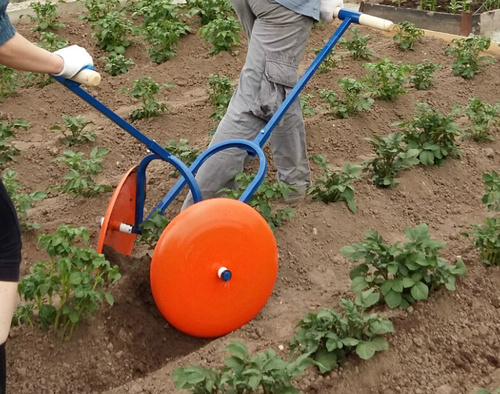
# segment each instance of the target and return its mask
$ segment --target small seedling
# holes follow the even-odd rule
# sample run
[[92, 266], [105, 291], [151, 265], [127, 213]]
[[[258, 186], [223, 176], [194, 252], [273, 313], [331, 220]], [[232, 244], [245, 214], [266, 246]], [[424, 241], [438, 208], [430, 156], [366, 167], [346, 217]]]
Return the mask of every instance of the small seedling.
[[37, 44], [48, 51], [53, 52], [60, 49], [65, 48], [70, 43], [66, 40], [62, 39], [61, 40], [59, 35], [51, 32], [42, 32], [40, 36], [41, 43]]
[[343, 90], [345, 99], [343, 100], [339, 99], [334, 91], [323, 89], [318, 90], [320, 97], [328, 102], [330, 111], [335, 118], [347, 118], [352, 115], [365, 110], [366, 111], [370, 110], [374, 100], [369, 95], [366, 85], [352, 78], [343, 77], [338, 82], [338, 84]]
[[122, 55], [115, 55], [117, 54], [102, 58], [106, 61], [105, 70], [108, 73], [112, 76], [116, 76], [127, 72], [130, 70], [131, 66], [135, 64], [132, 59], [126, 58]]
[[[278, 209], [274, 212], [271, 206], [271, 202], [279, 199], [283, 197], [288, 198], [290, 193], [297, 190], [293, 187], [281, 182], [271, 183], [265, 178], [248, 202], [248, 204], [256, 209], [264, 218], [272, 229], [282, 226], [283, 219], [293, 217], [293, 208]], [[240, 173], [235, 176], [235, 181], [238, 185], [236, 190], [224, 188], [217, 192], [222, 193], [227, 197], [237, 199], [248, 186], [256, 174]]]
[[[335, 57], [336, 53], [335, 49], [332, 49], [328, 54], [320, 65], [319, 64], [318, 71], [320, 73], [325, 73], [337, 67], [338, 63], [338, 61], [342, 59], [337, 60]], [[317, 55], [321, 52], [322, 48], [316, 48], [318, 49], [313, 49], [313, 54]]]
[[474, 141], [478, 141], [494, 140], [494, 138], [490, 131], [500, 125], [500, 104], [492, 105], [484, 102], [478, 98], [473, 97], [469, 99], [468, 104], [465, 106], [454, 105], [454, 113], [464, 113], [467, 117], [470, 123], [469, 127], [465, 128], [463, 131], [463, 137], [470, 135]]
[[0, 121], [0, 167], [8, 161], [15, 161], [15, 156], [20, 152], [18, 148], [13, 144], [11, 140], [15, 135], [15, 130], [22, 129], [27, 130], [29, 124], [26, 120], [18, 119], [10, 123], [5, 123]]
[[417, 149], [408, 149], [406, 145], [403, 141], [403, 135], [400, 133], [392, 133], [387, 136], [383, 137], [375, 135], [371, 138], [365, 138], [374, 148], [377, 157], [365, 161], [365, 171], [371, 171], [372, 175], [372, 181], [376, 186], [383, 187], [395, 187], [399, 184], [395, 180], [397, 173], [419, 163], [419, 161], [417, 157], [420, 151]]
[[473, 230], [471, 234], [463, 232], [460, 234], [471, 240], [474, 246], [479, 252], [482, 263], [488, 266], [500, 266], [500, 218], [496, 217], [489, 218], [486, 218], [482, 225], [474, 224], [472, 226]]
[[259, 353], [253, 356], [249, 354], [247, 346], [240, 342], [233, 342], [225, 347], [224, 351], [230, 352], [231, 356], [224, 361], [225, 366], [221, 369], [193, 366], [176, 369], [171, 376], [176, 385], [176, 390], [189, 389], [193, 393], [219, 394], [226, 393], [277, 393], [300, 394], [299, 390], [294, 387], [292, 381], [300, 375], [314, 363], [307, 355], [298, 356], [294, 361], [288, 362], [280, 358], [272, 348], [262, 353]]
[[109, 150], [105, 148], [94, 147], [90, 153], [89, 159], [83, 159], [84, 152], [63, 151], [63, 156], [52, 160], [58, 162], [63, 162], [71, 171], [63, 176], [66, 181], [65, 185], [55, 187], [63, 193], [90, 197], [105, 192], [113, 190], [109, 185], [96, 184], [93, 178], [97, 175], [102, 172], [103, 168], [101, 163]]
[[351, 261], [365, 260], [350, 271], [351, 289], [358, 293], [372, 288], [379, 293], [385, 303], [391, 308], [401, 307], [405, 309], [418, 300], [426, 300], [430, 293], [444, 286], [451, 291], [455, 290], [456, 277], [466, 275], [466, 266], [459, 257], [455, 265], [450, 265], [442, 258], [438, 256], [445, 243], [430, 238], [427, 224], [420, 224], [414, 228], [406, 227], [405, 234], [410, 241], [401, 246], [400, 241], [388, 246], [376, 231], [367, 231], [365, 240], [361, 243], [343, 247], [340, 252]]
[[119, 0], [84, 0], [83, 3], [84, 7], [87, 9], [88, 15], [80, 15], [79, 18], [89, 20], [87, 21], [93, 22], [97, 21], [103, 18], [110, 13], [115, 11], [119, 11], [121, 5]]
[[132, 111], [131, 116], [132, 121], [144, 118], [149, 118], [157, 116], [162, 112], [168, 109], [167, 105], [164, 103], [160, 103], [156, 101], [155, 97], [163, 88], [175, 86], [172, 83], [166, 83], [161, 85], [156, 82], [150, 77], [143, 77], [134, 81], [132, 89], [126, 88], [122, 89], [120, 93], [129, 93], [132, 98], [141, 100], [142, 107]]
[[482, 198], [482, 202], [487, 206], [489, 210], [500, 212], [500, 176], [496, 171], [492, 171], [491, 174], [485, 173], [482, 177], [486, 187], [485, 189], [485, 193]]
[[206, 42], [207, 42], [213, 45], [209, 52], [210, 54], [215, 55], [225, 50], [235, 56], [238, 52], [234, 49], [239, 43], [239, 33], [241, 29], [241, 25], [239, 23], [232, 15], [226, 18], [218, 18], [201, 27], [199, 33]]
[[425, 58], [424, 63], [416, 64], [411, 71], [410, 82], [417, 90], [426, 90], [430, 88], [434, 83], [434, 71], [443, 66], [441, 64], [433, 63]]
[[[377, 351], [388, 350], [388, 344], [383, 335], [394, 332], [393, 325], [388, 319], [379, 317], [375, 314], [366, 314], [364, 307], [357, 307], [351, 300], [341, 299], [340, 302], [344, 310], [342, 314], [334, 310], [323, 308], [317, 313], [309, 313], [296, 325], [299, 329], [290, 344], [291, 351], [313, 358], [321, 374], [327, 373], [344, 365], [350, 355], [356, 353], [362, 360], [367, 360], [373, 357]], [[376, 294], [370, 301], [374, 303], [378, 301]]]
[[405, 21], [398, 24], [399, 30], [394, 36], [393, 39], [397, 44], [399, 49], [404, 50], [414, 50], [416, 45], [420, 42], [425, 34], [423, 30], [417, 27], [412, 22]]
[[[121, 276], [116, 265], [112, 267], [102, 254], [98, 254], [94, 249], [75, 246], [77, 240], [88, 246], [89, 232], [84, 227], [76, 228], [72, 226], [60, 226], [54, 234], [42, 234], [38, 236], [38, 243], [42, 249], [46, 249], [50, 262], [38, 261], [30, 269], [30, 274], [26, 275], [19, 284], [18, 289], [21, 298], [37, 309], [39, 322], [43, 329], [53, 328], [54, 332], [59, 334], [61, 339], [70, 339], [76, 327], [85, 318], [91, 317], [105, 299], [112, 306], [114, 302], [113, 297], [106, 289], [110, 283], [116, 282]], [[26, 306], [28, 312], [30, 307]]]
[[[188, 139], [180, 139], [178, 143], [174, 140], [169, 140], [166, 144], [164, 148], [170, 153], [175, 156], [179, 158], [188, 166], [190, 166], [198, 156], [200, 149], [198, 148], [190, 148]], [[179, 176], [179, 172], [176, 170], [170, 172], [170, 176], [175, 178]]]
[[459, 157], [461, 153], [456, 145], [455, 140], [460, 133], [460, 129], [451, 115], [443, 115], [436, 109], [431, 107], [426, 103], [416, 103], [417, 108], [411, 121], [397, 121], [391, 125], [401, 127], [404, 137], [404, 141], [407, 145], [408, 149], [419, 149], [418, 159], [422, 165], [444, 165], [447, 157]]
[[93, 142], [97, 133], [92, 130], [83, 131], [87, 126], [94, 123], [93, 121], [87, 119], [80, 115], [72, 117], [63, 113], [62, 117], [65, 123], [64, 127], [57, 125], [51, 127], [51, 130], [56, 130], [60, 131], [63, 135], [62, 142], [67, 145], [71, 146], [83, 143], [89, 141]]
[[209, 98], [211, 102], [217, 109], [209, 116], [219, 122], [222, 119], [226, 112], [228, 106], [233, 94], [235, 84], [228, 76], [214, 74], [210, 74], [208, 83], [211, 89], [209, 93]]
[[362, 66], [367, 69], [368, 73], [363, 79], [363, 81], [371, 92], [379, 99], [390, 101], [394, 101], [398, 95], [407, 93], [407, 90], [403, 87], [408, 76], [412, 68], [410, 64], [404, 64], [400, 61], [395, 64], [390, 58], [384, 58], [377, 63], [366, 63]]
[[367, 46], [368, 42], [373, 38], [369, 35], [361, 36], [358, 31], [357, 27], [353, 27], [351, 30], [352, 36], [351, 41], [345, 38], [341, 38], [338, 44], [348, 49], [351, 54], [351, 57], [355, 60], [363, 59], [366, 60], [371, 60], [373, 57], [374, 51]]
[[316, 113], [313, 107], [309, 105], [309, 101], [310, 99], [316, 97], [312, 94], [307, 94], [299, 96], [302, 112], [304, 116], [308, 116], [315, 115]]
[[40, 229], [40, 224], [38, 223], [28, 221], [28, 210], [32, 208], [35, 201], [41, 201], [46, 197], [47, 192], [37, 191], [27, 194], [20, 191], [21, 185], [16, 180], [18, 176], [18, 173], [8, 168], [3, 174], [3, 183], [10, 197], [14, 204], [22, 230]]
[[353, 212], [357, 211], [356, 203], [354, 197], [354, 188], [351, 183], [354, 180], [359, 179], [359, 175], [362, 171], [363, 167], [360, 165], [348, 163], [343, 164], [341, 172], [334, 172], [324, 156], [312, 156], [312, 159], [315, 163], [318, 163], [323, 171], [323, 176], [319, 177], [312, 186], [307, 189], [307, 194], [326, 203], [341, 201], [345, 201], [349, 209]]
[[460, 75], [465, 79], [469, 79], [482, 69], [484, 63], [493, 63], [494, 61], [493, 57], [486, 55], [480, 56], [480, 52], [487, 50], [490, 46], [491, 42], [491, 38], [483, 36], [473, 36], [461, 39], [454, 39], [451, 41], [451, 45], [446, 48], [445, 53], [446, 56], [452, 55], [455, 59], [452, 65], [452, 69], [455, 75]]
[[60, 27], [65, 27], [65, 25], [57, 20], [57, 10], [59, 2], [55, 3], [48, 0], [44, 2], [32, 2], [28, 5], [34, 10], [35, 15], [28, 15], [31, 21], [35, 22], [37, 24], [33, 30], [36, 31], [53, 30]]

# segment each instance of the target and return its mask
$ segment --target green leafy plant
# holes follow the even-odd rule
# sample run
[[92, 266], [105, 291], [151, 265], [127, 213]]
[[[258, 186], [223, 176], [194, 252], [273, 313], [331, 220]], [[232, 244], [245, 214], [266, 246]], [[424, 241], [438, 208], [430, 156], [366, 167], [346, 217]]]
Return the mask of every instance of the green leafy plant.
[[111, 191], [113, 189], [108, 185], [96, 184], [93, 178], [103, 170], [101, 163], [109, 150], [105, 148], [94, 147], [90, 153], [89, 159], [83, 159], [84, 152], [63, 151], [63, 156], [52, 160], [58, 162], [63, 162], [69, 168], [70, 172], [64, 175], [64, 179], [66, 180], [66, 184], [55, 188], [63, 193], [75, 195], [81, 195], [87, 197], [95, 196], [100, 193]]
[[21, 82], [18, 81], [18, 74], [11, 68], [5, 66], [0, 64], [0, 100], [1, 100], [12, 95], [17, 87], [21, 85]]
[[223, 349], [232, 355], [224, 360], [225, 366], [219, 370], [214, 368], [205, 368], [196, 366], [182, 367], [175, 370], [171, 376], [176, 385], [176, 389], [190, 389], [192, 393], [202, 394], [207, 393], [215, 394], [222, 393], [255, 393], [260, 392], [266, 394], [281, 393], [297, 394], [301, 392], [294, 387], [292, 381], [312, 365], [312, 360], [305, 355], [300, 356], [291, 362], [285, 361], [279, 357], [273, 349], [252, 356], [248, 352], [247, 346], [240, 342], [234, 342]]
[[500, 219], [497, 217], [493, 217], [489, 218], [486, 218], [482, 225], [472, 224], [473, 230], [471, 235], [466, 232], [461, 232], [462, 235], [471, 240], [475, 248], [479, 251], [481, 260], [486, 266], [496, 266], [500, 265]]
[[241, 27], [238, 21], [232, 16], [225, 18], [216, 18], [200, 28], [199, 33], [206, 42], [207, 42], [213, 45], [209, 52], [210, 54], [215, 55], [222, 51], [226, 51], [234, 55], [238, 53], [234, 49], [239, 43], [239, 34]]
[[95, 141], [96, 132], [92, 130], [84, 131], [87, 125], [94, 124], [94, 122], [85, 118], [81, 114], [74, 117], [68, 116], [70, 115], [63, 114], [62, 117], [65, 123], [64, 127], [57, 125], [52, 126], [50, 130], [56, 130], [60, 131], [63, 135], [62, 142], [67, 145], [71, 146], [83, 143], [89, 141]]
[[104, 18], [108, 14], [115, 11], [119, 11], [121, 6], [119, 0], [83, 0], [82, 2], [87, 11], [87, 15], [81, 15], [80, 18], [85, 19], [89, 21], [94, 22]]
[[41, 201], [46, 197], [47, 192], [37, 191], [27, 194], [20, 191], [22, 187], [16, 180], [18, 176], [18, 173], [8, 168], [3, 174], [3, 183], [15, 207], [21, 227], [24, 230], [36, 229], [40, 228], [40, 224], [28, 221], [28, 210], [34, 207], [33, 202], [37, 201]]
[[343, 100], [339, 99], [334, 91], [323, 89], [318, 90], [320, 97], [328, 102], [332, 115], [337, 118], [347, 118], [352, 115], [365, 110], [370, 110], [371, 106], [374, 101], [368, 94], [366, 85], [352, 78], [343, 77], [338, 81], [338, 85], [342, 88], [345, 99]]
[[302, 112], [304, 116], [310, 116], [315, 114], [316, 113], [315, 109], [311, 106], [309, 104], [309, 100], [315, 96], [312, 94], [306, 94], [304, 95], [300, 95], [300, 98], [299, 96]]
[[21, 304], [17, 306], [14, 315], [13, 314], [11, 325], [16, 326], [28, 323], [32, 329], [34, 326], [33, 321], [34, 315], [34, 311], [33, 313], [34, 305], [32, 304]]
[[9, 123], [5, 123], [0, 120], [0, 167], [8, 161], [15, 161], [15, 156], [19, 153], [19, 149], [13, 144], [11, 140], [15, 135], [15, 131], [21, 128], [25, 130], [29, 127], [29, 123], [25, 120], [21, 119], [17, 119]]
[[426, 90], [430, 88], [434, 83], [434, 71], [443, 66], [440, 64], [434, 63], [424, 58], [424, 62], [413, 66], [410, 77], [410, 83], [418, 90]]
[[500, 387], [495, 390], [491, 391], [486, 389], [481, 389], [475, 392], [475, 394], [500, 394]]
[[418, 9], [431, 11], [435, 12], [437, 9], [437, 0], [420, 0], [420, 4], [418, 8]]
[[54, 332], [59, 334], [62, 339], [69, 339], [77, 326], [84, 318], [90, 317], [105, 299], [112, 306], [114, 302], [113, 296], [106, 290], [109, 284], [117, 281], [120, 277], [117, 265], [112, 267], [103, 255], [90, 248], [75, 246], [77, 240], [88, 246], [89, 236], [88, 230], [82, 227], [78, 228], [71, 226], [60, 226], [54, 234], [42, 234], [38, 236], [38, 243], [40, 247], [46, 249], [50, 262], [37, 261], [30, 269], [30, 274], [25, 276], [18, 286], [18, 290], [23, 300], [33, 304], [38, 311], [38, 318], [43, 329], [53, 328]]
[[382, 137], [375, 135], [371, 138], [365, 138], [373, 147], [377, 156], [375, 158], [367, 159], [364, 163], [366, 167], [364, 171], [372, 171], [372, 181], [376, 186], [383, 187], [396, 187], [398, 184], [395, 179], [398, 172], [419, 163], [418, 157], [419, 149], [408, 149], [406, 145], [403, 141], [403, 135], [400, 133], [392, 133], [387, 136]]
[[339, 45], [346, 48], [350, 53], [352, 58], [356, 60], [362, 59], [369, 60], [373, 58], [374, 51], [368, 47], [368, 42], [373, 38], [369, 35], [360, 35], [356, 26], [350, 29], [352, 36], [350, 40], [346, 38], [341, 38], [339, 41]]
[[136, 242], [146, 244], [150, 250], [154, 249], [159, 238], [166, 227], [170, 221], [159, 211], [161, 210], [156, 210], [151, 214], [150, 218], [144, 221], [140, 225], [141, 232], [136, 239]]
[[[336, 59], [336, 52], [334, 47], [328, 54], [320, 65], [319, 64], [318, 71], [320, 73], [325, 73], [332, 69], [336, 68], [337, 66], [340, 59]], [[317, 49], [313, 49], [313, 54], [317, 55], [321, 52], [322, 48], [315, 48]]]
[[448, 264], [439, 254], [445, 243], [430, 238], [427, 224], [420, 224], [413, 228], [405, 227], [405, 234], [409, 241], [401, 246], [400, 241], [388, 246], [376, 231], [368, 231], [363, 242], [341, 248], [341, 253], [350, 260], [355, 261], [363, 260], [363, 262], [350, 271], [350, 276], [352, 280], [351, 289], [358, 293], [372, 288], [380, 294], [386, 304], [391, 308], [401, 307], [405, 309], [414, 302], [427, 299], [430, 293], [444, 286], [451, 291], [455, 290], [456, 277], [466, 275], [466, 266], [459, 257], [455, 265]]
[[222, 75], [214, 74], [210, 74], [208, 83], [211, 89], [209, 93], [209, 98], [211, 102], [216, 108], [210, 117], [218, 121], [222, 119], [226, 112], [234, 91], [235, 82], [232, 81], [229, 77]]
[[444, 165], [447, 157], [458, 157], [461, 153], [455, 143], [456, 138], [460, 133], [460, 129], [451, 115], [443, 115], [436, 109], [431, 107], [426, 103], [416, 103], [417, 108], [411, 121], [397, 121], [392, 125], [401, 127], [408, 149], [419, 149], [418, 158], [421, 164], [426, 165]]
[[52, 52], [61, 49], [69, 45], [68, 40], [60, 39], [60, 36], [52, 32], [42, 32], [40, 35], [40, 43], [37, 44], [46, 50]]
[[65, 25], [57, 20], [57, 10], [59, 2], [55, 3], [48, 0], [44, 2], [31, 2], [29, 5], [32, 10], [33, 10], [35, 15], [28, 15], [31, 21], [35, 22], [37, 24], [33, 30], [36, 31], [53, 30], [60, 27], [65, 27]]
[[[321, 373], [326, 373], [342, 366], [350, 355], [355, 353], [362, 359], [366, 360], [372, 358], [376, 352], [388, 349], [388, 343], [382, 335], [394, 332], [392, 323], [387, 319], [378, 317], [377, 314], [366, 314], [364, 307], [357, 307], [351, 300], [341, 299], [340, 303], [344, 310], [343, 314], [325, 307], [318, 312], [307, 314], [297, 325], [298, 331], [290, 344], [292, 352], [307, 355], [313, 358]], [[375, 303], [379, 298], [375, 295], [371, 302]]]
[[150, 77], [143, 77], [134, 81], [132, 89], [126, 88], [121, 89], [121, 93], [129, 93], [132, 98], [140, 100], [142, 105], [141, 108], [134, 110], [130, 114], [132, 121], [144, 118], [149, 118], [157, 116], [162, 112], [168, 109], [167, 105], [164, 103], [160, 103], [156, 101], [155, 97], [163, 88], [174, 86], [170, 83], [166, 83], [162, 85], [159, 84]]
[[354, 197], [354, 188], [351, 183], [354, 180], [359, 179], [359, 175], [362, 171], [363, 167], [360, 165], [348, 163], [344, 163], [340, 172], [336, 172], [332, 170], [325, 157], [320, 155], [316, 155], [311, 157], [314, 162], [319, 163], [324, 175], [316, 179], [313, 186], [308, 187], [307, 194], [326, 203], [341, 201], [345, 201], [349, 209], [353, 212], [357, 211], [356, 203]]
[[408, 76], [412, 68], [410, 64], [404, 64], [400, 61], [395, 64], [390, 58], [384, 58], [376, 63], [365, 63], [363, 66], [369, 73], [362, 79], [370, 91], [379, 99], [390, 101], [394, 101], [398, 95], [407, 93], [407, 90], [403, 87]]
[[414, 50], [416, 45], [421, 41], [424, 36], [424, 30], [419, 28], [412, 22], [405, 21], [398, 24], [399, 30], [394, 36], [393, 39], [397, 44], [399, 49], [404, 50]]
[[485, 173], [482, 177], [486, 187], [485, 192], [483, 196], [482, 201], [487, 206], [489, 210], [496, 211], [500, 211], [500, 176], [496, 171], [492, 171], [491, 174]]
[[[288, 198], [290, 193], [297, 190], [293, 187], [281, 182], [271, 183], [265, 178], [248, 202], [248, 204], [258, 211], [268, 223], [271, 229], [282, 226], [283, 219], [293, 217], [293, 209], [289, 208], [273, 210], [270, 203], [283, 197]], [[240, 197], [243, 192], [254, 178], [256, 174], [240, 173], [235, 176], [235, 181], [237, 185], [236, 190], [225, 188], [218, 191], [218, 193], [224, 193], [227, 197], [236, 199]]]
[[114, 54], [109, 57], [102, 58], [106, 61], [105, 71], [112, 76], [116, 76], [127, 72], [130, 70], [131, 66], [135, 64], [133, 60], [125, 57], [122, 54], [118, 55]]
[[470, 79], [483, 68], [483, 63], [493, 63], [494, 59], [490, 56], [486, 55], [480, 56], [480, 52], [487, 50], [490, 46], [491, 42], [491, 38], [483, 36], [473, 36], [461, 39], [454, 39], [451, 41], [451, 45], [446, 48], [445, 53], [446, 56], [453, 56], [455, 59], [452, 65], [452, 69], [455, 75], [459, 75], [466, 79]]
[[96, 39], [99, 47], [112, 55], [119, 54], [123, 55], [125, 53], [125, 49], [131, 45], [131, 41], [128, 39], [128, 35], [131, 31], [131, 23], [122, 11], [113, 11], [106, 14], [92, 23], [91, 27], [94, 31], [91, 36]]
[[450, 0], [450, 2], [448, 6], [446, 6], [447, 10], [451, 13], [453, 14], [457, 14], [471, 12], [471, 6], [473, 2], [473, 0]]
[[206, 25], [212, 21], [218, 19], [223, 19], [228, 16], [234, 13], [230, 0], [186, 0], [186, 8], [188, 8], [187, 16], [191, 17], [198, 16], [202, 25]]
[[[190, 148], [188, 139], [183, 139], [181, 138], [178, 143], [174, 140], [169, 140], [164, 146], [167, 151], [173, 155], [179, 158], [189, 167], [199, 155], [200, 148]], [[170, 172], [170, 177], [178, 177], [180, 173], [176, 170]]]
[[494, 140], [494, 136], [490, 133], [491, 129], [500, 126], [500, 104], [493, 105], [483, 102], [480, 98], [473, 97], [469, 99], [468, 104], [464, 106], [454, 105], [454, 113], [464, 113], [467, 117], [470, 123], [469, 127], [465, 128], [462, 135], [466, 136], [470, 135], [474, 141], [479, 141]]

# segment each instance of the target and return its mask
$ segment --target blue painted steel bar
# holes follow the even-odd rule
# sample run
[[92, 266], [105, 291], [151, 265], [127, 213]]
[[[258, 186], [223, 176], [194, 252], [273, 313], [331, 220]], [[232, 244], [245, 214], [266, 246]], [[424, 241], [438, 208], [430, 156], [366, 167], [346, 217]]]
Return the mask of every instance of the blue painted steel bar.
[[111, 120], [145, 145], [152, 152], [175, 167], [187, 181], [190, 188], [196, 201], [200, 201], [202, 199], [200, 190], [192, 172], [190, 172], [187, 166], [178, 158], [167, 151], [156, 142], [146, 136], [91, 95], [81, 88], [79, 84], [70, 80], [61, 77], [53, 76], [56, 80], [65, 86], [106, 116]]
[[344, 33], [352, 22], [355, 17], [358, 21], [361, 13], [353, 11], [344, 10], [348, 12], [342, 13], [343, 9], [339, 14], [339, 19], [344, 19], [340, 25], [327, 43], [322, 49], [291, 91], [273, 116], [263, 129], [260, 132], [254, 141], [257, 144], [261, 147], [263, 147], [270, 137], [271, 132], [279, 122], [290, 106], [310, 79]]

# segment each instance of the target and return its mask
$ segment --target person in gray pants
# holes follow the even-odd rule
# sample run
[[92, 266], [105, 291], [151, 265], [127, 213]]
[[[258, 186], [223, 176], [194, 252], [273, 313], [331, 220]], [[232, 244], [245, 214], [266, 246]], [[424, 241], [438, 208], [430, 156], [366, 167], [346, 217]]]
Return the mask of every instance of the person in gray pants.
[[[323, 20], [328, 23], [333, 22], [333, 10], [344, 5], [342, 0], [232, 0], [232, 5], [249, 40], [246, 60], [239, 78], [239, 82], [230, 102], [226, 113], [219, 125], [211, 141], [210, 146], [231, 139], [254, 140], [260, 131], [269, 121], [299, 79], [298, 67], [304, 52], [314, 21]], [[307, 187], [312, 183], [306, 147], [306, 136], [300, 101], [296, 99], [270, 135], [271, 150], [277, 170], [278, 181], [294, 187], [296, 191], [290, 193], [289, 200], [305, 197]], [[212, 156], [201, 166], [196, 175], [203, 199], [216, 197], [219, 190], [223, 188], [235, 188], [234, 176], [242, 171], [251, 158], [245, 150], [231, 147]], [[193, 196], [189, 193], [182, 207], [184, 209], [193, 204]]]

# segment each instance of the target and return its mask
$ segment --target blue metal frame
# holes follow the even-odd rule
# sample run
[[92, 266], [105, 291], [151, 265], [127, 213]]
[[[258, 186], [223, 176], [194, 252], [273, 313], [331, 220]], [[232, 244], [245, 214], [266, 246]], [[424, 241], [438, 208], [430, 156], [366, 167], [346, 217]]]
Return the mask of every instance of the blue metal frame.
[[194, 176], [202, 164], [211, 156], [223, 150], [236, 147], [245, 150], [251, 155], [259, 157], [259, 168], [255, 177], [239, 198], [239, 200], [246, 203], [251, 197], [263, 181], [267, 170], [267, 161], [262, 148], [268, 140], [273, 130], [310, 79], [344, 33], [351, 23], [359, 23], [360, 12], [342, 9], [337, 17], [343, 21], [326, 44], [319, 53], [287, 97], [270, 120], [253, 141], [237, 139], [225, 141], [210, 147], [206, 150], [188, 167], [178, 158], [167, 151], [155, 141], [147, 137], [134, 127], [107, 107], [81, 88], [79, 84], [61, 77], [53, 77], [111, 120], [145, 145], [152, 153], [144, 158], [139, 164], [137, 173], [136, 206], [135, 222], [132, 231], [140, 233], [139, 224], [143, 223], [143, 215], [145, 199], [145, 188], [146, 178], [145, 174], [147, 167], [152, 160], [161, 159], [173, 165], [180, 173], [182, 177], [167, 194], [157, 206], [152, 210], [147, 219], [158, 209], [162, 214], [187, 183], [192, 193], [194, 202], [198, 202], [202, 200], [201, 192]]

